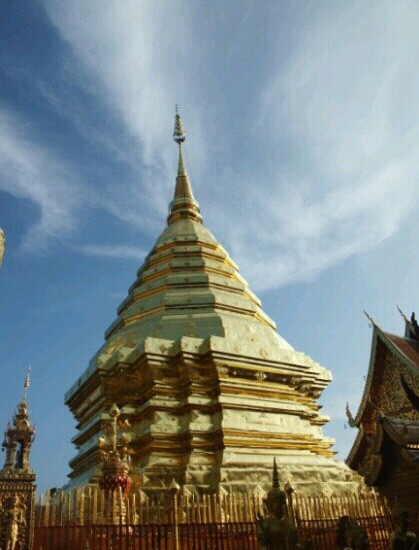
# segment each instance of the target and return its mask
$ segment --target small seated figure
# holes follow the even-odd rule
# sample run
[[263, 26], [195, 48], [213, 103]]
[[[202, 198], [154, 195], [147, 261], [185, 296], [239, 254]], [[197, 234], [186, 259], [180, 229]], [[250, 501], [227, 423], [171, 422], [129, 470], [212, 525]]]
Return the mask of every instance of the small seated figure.
[[392, 534], [390, 541], [392, 550], [419, 550], [419, 544], [417, 535], [413, 532], [409, 530], [409, 514], [408, 510], [401, 508], [396, 508], [393, 512], [393, 517], [396, 525], [396, 529]]
[[349, 516], [343, 516], [339, 519], [336, 531], [336, 545], [339, 550], [349, 549], [356, 550], [368, 550], [369, 544], [368, 538], [366, 533], [362, 526], [353, 518]]
[[274, 459], [274, 466], [273, 485], [264, 502], [268, 514], [264, 516], [258, 514], [258, 536], [259, 550], [297, 550], [299, 547], [298, 543], [297, 530], [288, 518], [286, 496], [285, 492], [280, 489], [276, 462]]

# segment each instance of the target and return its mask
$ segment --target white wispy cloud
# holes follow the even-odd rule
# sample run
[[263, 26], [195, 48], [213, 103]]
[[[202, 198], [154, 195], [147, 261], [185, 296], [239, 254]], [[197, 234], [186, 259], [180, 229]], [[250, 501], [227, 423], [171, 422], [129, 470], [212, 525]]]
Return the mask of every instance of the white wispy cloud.
[[[152, 0], [128, 0], [122, 4], [117, 0], [107, 0], [97, 3], [75, 0], [65, 3], [52, 0], [44, 3], [52, 21], [56, 25], [65, 41], [70, 44], [84, 67], [89, 89], [100, 97], [124, 124], [126, 129], [138, 142], [131, 145], [141, 151], [143, 164], [155, 168], [152, 177], [144, 178], [142, 199], [152, 210], [162, 213], [167, 212], [167, 198], [170, 184], [166, 174], [173, 172], [173, 145], [167, 132], [173, 123], [175, 103], [181, 103], [182, 111], [188, 113], [188, 128], [194, 136], [193, 156], [197, 163], [204, 160], [205, 148], [199, 116], [201, 111], [196, 95], [200, 91], [192, 84], [189, 63], [195, 47], [191, 40], [193, 22], [190, 8], [187, 3], [157, 3]], [[124, 219], [132, 206], [124, 202], [121, 196], [114, 204], [114, 211]]]
[[72, 231], [81, 194], [81, 189], [77, 177], [63, 161], [54, 155], [46, 148], [38, 144], [29, 126], [11, 111], [0, 107], [0, 189], [20, 198], [30, 199], [39, 207], [39, 219], [26, 235], [22, 245], [23, 251], [38, 250], [43, 249], [51, 239], [61, 238]]
[[78, 248], [79, 251], [86, 255], [91, 256], [128, 259], [134, 259], [140, 261], [144, 259], [148, 252], [139, 247], [120, 245], [85, 245]]
[[[271, 143], [279, 143], [284, 133], [300, 145], [300, 168], [287, 175], [280, 165], [274, 167], [277, 173], [270, 173], [270, 184], [263, 186], [250, 184], [249, 204], [256, 205], [264, 226], [263, 231], [245, 232], [249, 245], [241, 239], [230, 239], [244, 257], [245, 270], [261, 288], [269, 288], [288, 281], [306, 279], [353, 255], [370, 249], [394, 234], [417, 205], [417, 173], [415, 168], [418, 150], [415, 134], [417, 116], [414, 54], [418, 41], [413, 20], [413, 2], [370, 4], [352, 2], [336, 7], [312, 24], [303, 25], [300, 31], [301, 39], [285, 67], [278, 68], [261, 92], [261, 110], [257, 125], [257, 131], [267, 130]], [[252, 259], [250, 248], [257, 251], [257, 260]], [[307, 172], [312, 174], [312, 181], [307, 185]]]
[[[51, 0], [46, 3], [48, 13], [64, 39], [70, 44], [89, 76], [89, 86], [122, 122], [141, 148], [144, 162], [151, 175], [142, 180], [141, 199], [147, 208], [163, 217], [173, 173], [173, 150], [167, 135], [173, 105], [178, 99], [187, 113], [187, 126], [195, 138], [188, 145], [188, 156], [193, 166], [201, 165], [200, 175], [208, 168], [204, 207], [215, 233], [229, 250], [255, 288], [264, 289], [277, 287], [288, 282], [307, 279], [355, 254], [371, 249], [396, 233], [415, 207], [415, 108], [414, 47], [417, 41], [413, 16], [413, 1], [375, 3], [356, 2], [315, 10], [314, 20], [302, 19], [285, 56], [273, 64], [267, 79], [254, 83], [254, 104], [260, 106], [259, 112], [243, 112], [253, 138], [254, 154], [244, 173], [237, 167], [211, 166], [209, 159], [218, 149], [204, 132], [203, 118], [209, 118], [208, 97], [204, 91], [211, 75], [205, 75], [203, 81], [195, 78], [194, 70], [217, 52], [211, 33], [198, 37], [195, 31], [199, 10], [190, 10], [187, 2], [165, 3], [106, 0], [98, 4], [77, 0], [64, 3]], [[133, 193], [117, 189], [111, 202], [108, 195], [92, 197], [115, 215], [129, 223], [139, 223]], [[293, 162], [274, 152], [285, 142], [292, 144]], [[227, 90], [226, 110], [246, 82], [238, 82], [235, 89]], [[277, 43], [271, 46], [281, 52], [282, 22], [278, 17]], [[253, 64], [263, 59], [264, 53], [255, 44]], [[235, 131], [221, 137], [227, 150]]]

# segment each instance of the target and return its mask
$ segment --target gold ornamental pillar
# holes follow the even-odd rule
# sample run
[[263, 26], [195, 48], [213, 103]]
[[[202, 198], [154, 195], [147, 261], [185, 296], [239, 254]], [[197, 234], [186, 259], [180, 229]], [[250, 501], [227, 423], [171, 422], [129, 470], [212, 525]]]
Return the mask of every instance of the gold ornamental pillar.
[[119, 422], [119, 418], [122, 413], [115, 403], [111, 408], [109, 412], [110, 421], [108, 423], [108, 427], [110, 434], [110, 438], [101, 437], [98, 444], [103, 462], [102, 465], [102, 476], [98, 483], [105, 494], [105, 521], [110, 524], [117, 524], [128, 523], [127, 510], [125, 501], [130, 489], [132, 481], [130, 475], [130, 457], [131, 451], [128, 446], [130, 440], [128, 435], [124, 433], [118, 433], [118, 428], [128, 424]]
[[[32, 550], [35, 518], [35, 474], [29, 464], [29, 454], [35, 432], [34, 427], [30, 424], [25, 394], [18, 407], [18, 412], [14, 415], [12, 424], [9, 424], [5, 432], [2, 447], [6, 452], [6, 458], [4, 466], [0, 473], [0, 548], [10, 550]], [[29, 387], [29, 375], [25, 381], [25, 388]]]
[[173, 546], [174, 550], [179, 550], [179, 546], [178, 517], [178, 496], [180, 489], [180, 487], [174, 479], [174, 477], [168, 487], [168, 490], [172, 498], [173, 508], [173, 516], [172, 520], [173, 526]]

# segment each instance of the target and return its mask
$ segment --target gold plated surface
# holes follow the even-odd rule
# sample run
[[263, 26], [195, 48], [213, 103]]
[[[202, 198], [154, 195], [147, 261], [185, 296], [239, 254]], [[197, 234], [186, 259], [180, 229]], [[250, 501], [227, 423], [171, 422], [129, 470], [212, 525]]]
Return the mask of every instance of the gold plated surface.
[[181, 485], [195, 492], [220, 489], [244, 491], [262, 485], [269, 485], [272, 457], [276, 455], [280, 473], [307, 493], [317, 490], [319, 484], [328, 483], [336, 492], [357, 489], [357, 477], [345, 466], [333, 460], [332, 440], [323, 435], [322, 426], [328, 421], [316, 401], [331, 379], [331, 373], [291, 346], [277, 333], [275, 323], [263, 312], [260, 301], [251, 291], [226, 251], [204, 225], [184, 165], [182, 151], [184, 131], [178, 114], [173, 135], [179, 147], [179, 160], [174, 197], [167, 225], [137, 273], [137, 278], [118, 310], [118, 317], [106, 332], [104, 345], [92, 359], [87, 369], [66, 395], [66, 402], [77, 419], [78, 432], [73, 441], [79, 451], [71, 463], [70, 486], [75, 487], [97, 482], [101, 466], [98, 444], [109, 416], [107, 412], [114, 401], [121, 410], [121, 418], [129, 418], [132, 455], [132, 476], [134, 484], [150, 492], [161, 490], [174, 478]]

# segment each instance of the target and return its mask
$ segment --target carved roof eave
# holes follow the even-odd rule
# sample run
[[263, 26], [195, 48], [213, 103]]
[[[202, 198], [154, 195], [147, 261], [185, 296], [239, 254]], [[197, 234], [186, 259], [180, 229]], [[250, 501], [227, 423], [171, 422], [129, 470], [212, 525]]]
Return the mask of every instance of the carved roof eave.
[[[373, 441], [365, 441], [368, 436], [364, 431], [362, 426], [360, 426], [357, 437], [345, 462], [352, 470], [356, 471], [362, 475], [367, 485], [372, 486], [374, 485], [380, 473], [383, 463], [382, 457], [376, 450], [376, 440], [374, 436]], [[367, 469], [365, 469], [364, 458], [369, 448], [373, 447], [373, 453]], [[366, 444], [362, 450], [362, 446], [365, 442]], [[382, 438], [379, 437], [382, 443]]]
[[410, 451], [409, 453], [409, 450], [405, 448], [404, 447], [401, 451], [401, 455], [406, 462], [419, 471], [419, 462], [415, 461], [414, 457]]
[[356, 438], [348, 455], [345, 461], [345, 462], [349, 467], [353, 469], [352, 467], [357, 458], [358, 453], [361, 445], [364, 439], [365, 435], [364, 429], [363, 429], [362, 425], [358, 428], [358, 432]]
[[388, 435], [391, 440], [397, 445], [402, 447], [405, 445], [405, 441], [403, 437], [392, 425], [390, 421], [383, 417], [377, 426], [377, 432], [375, 446], [375, 452], [380, 452], [384, 436], [384, 432]]
[[[383, 458], [385, 454], [382, 450], [383, 443], [386, 435], [397, 447], [400, 448], [401, 457], [412, 467], [419, 470], [419, 464], [414, 458], [413, 453], [409, 452], [405, 439], [393, 426], [391, 420], [383, 416], [377, 426], [377, 430], [374, 437], [373, 444], [372, 442], [373, 448], [374, 456], [381, 457], [381, 463], [380, 468], [376, 469], [371, 477], [372, 483], [377, 479], [384, 461]], [[372, 480], [373, 476], [374, 480]]]
[[[377, 479], [379, 475], [384, 462], [383, 457], [384, 454], [382, 450], [383, 443], [386, 435], [396, 446], [401, 448], [401, 456], [409, 465], [416, 469], [419, 469], [419, 464], [415, 459], [413, 453], [407, 448], [405, 439], [393, 425], [391, 420], [384, 416], [377, 423], [377, 428], [372, 440], [367, 445], [372, 451], [374, 459], [371, 464], [369, 472], [364, 473], [365, 479], [368, 485], [373, 485]], [[356, 439], [346, 460], [346, 464], [354, 470], [357, 463], [361, 463], [366, 451], [364, 450], [360, 458], [359, 454], [362, 444], [366, 435], [361, 424]]]
[[384, 432], [397, 446], [401, 447], [401, 455], [409, 464], [415, 468], [419, 469], [419, 463], [415, 461], [413, 454], [409, 450], [405, 439], [402, 434], [397, 431], [392, 424], [391, 420], [384, 417], [380, 423], [380, 429], [382, 433], [381, 438], [381, 443], [377, 439], [377, 444], [375, 452], [380, 452], [382, 444], [384, 437]]
[[371, 352], [368, 372], [363, 394], [359, 408], [355, 418], [355, 422], [358, 428], [367, 405], [372, 382], [374, 377], [377, 342], [379, 338], [390, 351], [399, 359], [401, 363], [415, 375], [417, 375], [417, 368], [405, 354], [393, 343], [391, 339], [387, 337], [385, 332], [381, 330], [379, 326], [374, 323], [373, 326], [373, 332]]

